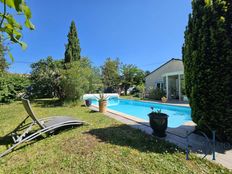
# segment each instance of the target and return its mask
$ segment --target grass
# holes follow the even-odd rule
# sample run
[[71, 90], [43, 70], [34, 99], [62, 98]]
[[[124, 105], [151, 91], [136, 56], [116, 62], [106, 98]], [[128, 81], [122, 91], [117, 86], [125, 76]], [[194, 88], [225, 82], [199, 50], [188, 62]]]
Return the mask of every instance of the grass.
[[[42, 117], [54, 115], [71, 115], [89, 123], [88, 125], [79, 127], [61, 132], [57, 135], [39, 139], [29, 144], [23, 145], [8, 155], [0, 159], [0, 173], [64, 173], [131, 173], [135, 174], [150, 173], [205, 173], [230, 173], [227, 169], [205, 160], [199, 158], [191, 154], [191, 160], [186, 161], [184, 152], [179, 149], [175, 146], [147, 135], [140, 131], [118, 122], [99, 113], [90, 112], [88, 109], [80, 105], [62, 107], [52, 100], [42, 100], [33, 103], [33, 108], [38, 117]], [[26, 114], [20, 102], [16, 102], [8, 105], [0, 105], [0, 151], [5, 150], [8, 142], [1, 138], [15, 127], [23, 119]]]
[[134, 95], [130, 95], [124, 96], [126, 95], [121, 95], [120, 98], [128, 99], [133, 100], [141, 100], [141, 98], [133, 96]]
[[126, 95], [128, 96], [122, 95], [121, 94], [120, 98], [132, 100], [140, 100], [153, 101], [161, 102], [161, 100], [156, 100], [148, 98], [143, 98], [142, 100], [142, 98], [131, 95]]

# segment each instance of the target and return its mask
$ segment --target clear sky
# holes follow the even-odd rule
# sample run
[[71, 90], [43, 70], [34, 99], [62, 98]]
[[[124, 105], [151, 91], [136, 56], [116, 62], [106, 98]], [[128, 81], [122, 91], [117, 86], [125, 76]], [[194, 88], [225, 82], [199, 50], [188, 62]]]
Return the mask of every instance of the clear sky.
[[163, 63], [172, 58], [182, 58], [181, 50], [184, 39], [184, 33], [188, 20], [188, 15], [191, 11], [191, 0], [26, 0], [27, 3], [31, 9], [32, 13], [32, 21], [37, 30], [31, 31], [24, 29], [23, 34], [23, 40], [28, 44], [28, 48], [24, 51], [18, 46], [12, 46], [11, 51], [14, 56], [15, 60], [8, 71], [20, 73], [30, 73], [30, 63], [35, 62], [42, 58], [46, 58], [47, 56], [51, 56], [56, 59], [60, 59], [64, 57], [65, 46], [70, 24], [73, 19], [76, 24], [80, 41], [81, 51], [81, 55], [89, 57], [94, 65], [98, 66], [102, 65], [107, 57], [115, 58], [117, 57], [124, 63], [133, 64], [144, 70], [153, 70]]

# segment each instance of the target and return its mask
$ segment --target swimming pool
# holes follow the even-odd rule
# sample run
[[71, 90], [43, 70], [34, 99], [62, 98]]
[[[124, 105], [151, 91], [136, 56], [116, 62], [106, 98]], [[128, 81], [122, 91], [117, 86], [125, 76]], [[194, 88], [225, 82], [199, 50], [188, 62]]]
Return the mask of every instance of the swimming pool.
[[[149, 108], [153, 106], [155, 109], [153, 110], [160, 110], [168, 115], [168, 127], [174, 128], [179, 126], [188, 121], [191, 121], [191, 111], [190, 107], [174, 106], [165, 104], [161, 104], [152, 102], [145, 102], [139, 101], [114, 98], [110, 98], [108, 101], [107, 106], [110, 110], [112, 110], [130, 115], [147, 121], [150, 119], [147, 115], [151, 112], [151, 108]], [[97, 104], [97, 100], [92, 100], [93, 104]]]

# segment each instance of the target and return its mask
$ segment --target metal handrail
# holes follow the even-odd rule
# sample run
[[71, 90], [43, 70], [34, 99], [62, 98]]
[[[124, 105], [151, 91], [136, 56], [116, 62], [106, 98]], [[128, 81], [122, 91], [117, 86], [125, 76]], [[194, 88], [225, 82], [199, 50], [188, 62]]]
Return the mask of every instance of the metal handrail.
[[[213, 139], [211, 144], [211, 142], [208, 137], [205, 133], [199, 130], [196, 131], [198, 132], [205, 138], [207, 143], [210, 146], [206, 148], [209, 150], [207, 151], [206, 151], [204, 156], [202, 157], [203, 159], [210, 153], [208, 153], [211, 149], [212, 151], [212, 160], [216, 160], [215, 153], [216, 148], [215, 147], [216, 143], [215, 139], [216, 131], [212, 131]], [[186, 160], [189, 160], [189, 152], [190, 154], [189, 147], [189, 136], [195, 132], [188, 133], [190, 132], [186, 131]]]

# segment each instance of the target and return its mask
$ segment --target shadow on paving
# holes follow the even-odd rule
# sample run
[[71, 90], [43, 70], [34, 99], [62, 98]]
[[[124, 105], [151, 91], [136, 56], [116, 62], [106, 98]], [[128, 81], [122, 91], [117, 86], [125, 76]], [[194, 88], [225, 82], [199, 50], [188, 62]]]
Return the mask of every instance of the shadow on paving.
[[[213, 148], [213, 145], [214, 143], [212, 139], [212, 135], [211, 137], [203, 132], [194, 128], [194, 126], [190, 125], [182, 125], [176, 128], [168, 128], [168, 133], [173, 134], [171, 135], [177, 136], [179, 140], [183, 142], [185, 144], [187, 144], [187, 137], [188, 137], [188, 143], [190, 147], [191, 151], [196, 152], [202, 154], [212, 154], [214, 146]], [[231, 144], [227, 142], [219, 141], [217, 136], [216, 135], [215, 147], [215, 151], [218, 153], [224, 153], [227, 151], [232, 149], [232, 148]], [[188, 135], [186, 133], [186, 131], [188, 131]]]
[[[213, 153], [214, 146], [212, 145], [214, 144], [212, 139], [211, 139], [205, 135], [198, 132], [193, 132], [189, 137], [189, 145], [192, 146], [191, 149], [194, 152], [206, 154], [208, 155]], [[230, 151], [232, 150], [232, 147], [230, 143], [226, 142], [215, 141], [215, 152], [222, 154], [225, 154], [225, 152]]]
[[146, 152], [165, 153], [174, 153], [179, 151], [181, 150], [174, 145], [173, 145], [162, 140], [159, 140], [136, 129], [132, 129], [132, 128], [126, 125], [122, 125], [118, 126], [115, 126], [103, 128], [93, 129], [87, 132], [86, 133], [94, 136], [100, 140], [100, 141], [120, 146], [123, 146], [131, 148], [136, 149], [142, 152]]

